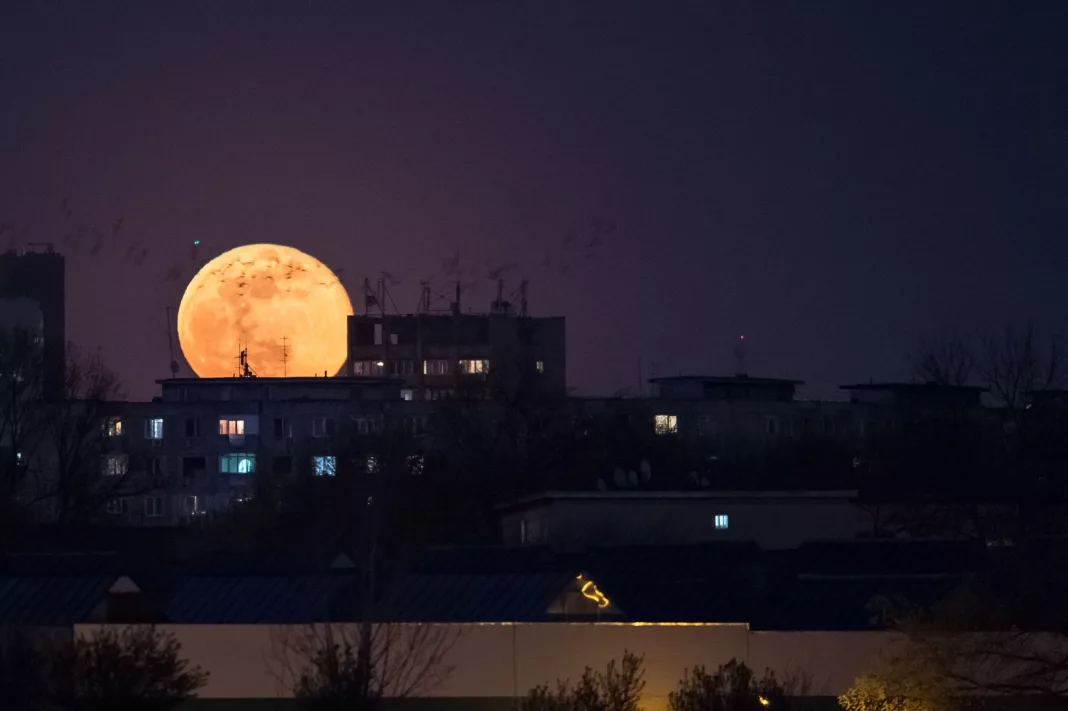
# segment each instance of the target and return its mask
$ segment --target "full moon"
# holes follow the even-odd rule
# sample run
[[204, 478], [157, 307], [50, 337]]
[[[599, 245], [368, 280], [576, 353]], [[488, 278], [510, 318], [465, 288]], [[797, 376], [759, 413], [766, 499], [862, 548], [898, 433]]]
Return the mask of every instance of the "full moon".
[[230, 377], [238, 372], [240, 350], [247, 350], [248, 364], [257, 375], [265, 377], [335, 375], [347, 359], [347, 317], [353, 314], [352, 302], [337, 276], [318, 260], [294, 248], [272, 244], [252, 244], [234, 248], [212, 259], [195, 275], [186, 288], [177, 314], [177, 331], [184, 358], [199, 377]]

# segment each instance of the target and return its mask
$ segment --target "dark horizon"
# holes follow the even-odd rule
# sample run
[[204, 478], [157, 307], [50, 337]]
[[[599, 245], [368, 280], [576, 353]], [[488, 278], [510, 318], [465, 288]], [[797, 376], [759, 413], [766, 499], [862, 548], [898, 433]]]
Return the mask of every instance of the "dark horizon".
[[513, 289], [527, 277], [532, 315], [567, 317], [569, 382], [585, 395], [637, 389], [639, 357], [644, 375], [732, 374], [735, 339], [746, 334], [749, 374], [804, 379], [808, 396], [835, 397], [839, 382], [907, 379], [907, 354], [921, 338], [1033, 321], [1047, 334], [1063, 333], [1068, 214], [1068, 53], [1062, 48], [1067, 16], [1061, 3], [945, 3], [864, 7], [848, 1], [774, 8], [692, 2], [661, 8], [630, 2], [540, 5], [324, 2], [297, 10], [288, 3], [187, 3], [165, 10], [116, 4], [9, 4], [1, 11], [0, 220], [15, 225], [0, 237], [0, 250], [48, 241], [67, 256], [67, 337], [85, 348], [100, 348], [133, 399], [148, 399], [170, 371], [164, 307], [177, 306], [189, 277], [211, 257], [245, 242], [279, 242], [304, 250], [338, 271], [359, 314], [361, 281], [386, 271], [401, 281], [391, 291], [402, 313], [415, 311], [422, 278], [446, 290], [450, 271], [472, 285], [463, 306], [488, 311], [498, 273]]

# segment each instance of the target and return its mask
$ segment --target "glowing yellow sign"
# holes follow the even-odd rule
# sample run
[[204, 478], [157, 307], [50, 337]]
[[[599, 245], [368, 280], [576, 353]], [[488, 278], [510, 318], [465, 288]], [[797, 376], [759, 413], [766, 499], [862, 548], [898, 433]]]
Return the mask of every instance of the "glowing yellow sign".
[[[592, 580], [586, 580], [583, 584], [580, 590], [581, 594], [586, 598], [597, 603], [598, 607], [603, 609], [609, 606], [610, 602], [608, 598], [602, 593], [599, 590]], [[577, 580], [582, 580], [583, 576], [581, 574], [577, 576]]]

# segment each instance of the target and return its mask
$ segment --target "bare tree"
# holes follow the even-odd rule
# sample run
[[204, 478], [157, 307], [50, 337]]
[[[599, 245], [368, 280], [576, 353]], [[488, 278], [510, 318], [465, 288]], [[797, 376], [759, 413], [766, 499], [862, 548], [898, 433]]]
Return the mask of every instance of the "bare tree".
[[14, 509], [31, 463], [43, 437], [44, 385], [43, 353], [40, 338], [36, 333], [24, 328], [0, 329], [0, 444], [3, 454], [0, 466], [5, 502]]
[[1014, 414], [1026, 407], [1029, 396], [1052, 388], [1060, 384], [1063, 367], [1057, 341], [1051, 336], [1046, 343], [1041, 343], [1032, 324], [1028, 323], [1022, 328], [1007, 327], [1001, 337], [987, 335], [980, 338], [982, 353], [980, 370], [984, 381], [994, 397]]
[[675, 690], [668, 695], [668, 711], [757, 711], [766, 706], [777, 708], [789, 708], [789, 697], [806, 695], [811, 685], [810, 677], [800, 672], [791, 673], [779, 679], [771, 669], [766, 669], [763, 677], [758, 677], [745, 663], [733, 658], [726, 663], [721, 665], [712, 673], [708, 673], [702, 665], [687, 671]]
[[372, 709], [384, 698], [409, 698], [427, 694], [444, 682], [453, 670], [445, 660], [459, 634], [452, 626], [422, 623], [360, 622], [312, 624], [300, 627], [279, 627], [271, 631], [276, 677], [297, 698], [309, 699], [314, 708]]
[[618, 668], [614, 659], [609, 662], [603, 672], [587, 667], [578, 682], [573, 685], [567, 680], [558, 680], [555, 689], [543, 684], [531, 689], [523, 703], [523, 711], [640, 711], [639, 701], [645, 685], [643, 664], [644, 657], [625, 651]]
[[106, 365], [98, 353], [84, 354], [73, 344], [68, 344], [63, 383], [64, 400], [49, 404], [44, 413], [44, 426], [51, 463], [44, 469], [39, 495], [52, 503], [54, 520], [61, 524], [85, 523], [102, 510], [107, 501], [126, 489], [130, 481], [130, 467], [125, 465], [120, 471], [103, 471], [102, 461], [109, 448], [107, 434], [108, 404], [122, 398], [122, 389], [117, 377]]
[[953, 332], [941, 339], [922, 342], [917, 350], [911, 357], [914, 378], [920, 382], [954, 386], [962, 386], [970, 383], [976, 366], [975, 348], [972, 339]]

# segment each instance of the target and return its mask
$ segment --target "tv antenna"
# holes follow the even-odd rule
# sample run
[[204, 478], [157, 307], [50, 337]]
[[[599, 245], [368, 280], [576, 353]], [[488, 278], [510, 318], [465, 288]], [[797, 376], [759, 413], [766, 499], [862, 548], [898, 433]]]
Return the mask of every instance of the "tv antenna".
[[169, 366], [172, 378], [176, 377], [179, 367], [174, 355], [173, 341], [170, 312], [172, 307], [166, 305], [165, 309], [166, 313], [166, 321], [165, 328], [167, 336], [170, 361]]
[[745, 335], [741, 334], [734, 348], [735, 368], [735, 375], [743, 377], [747, 375], [747, 359], [748, 351], [745, 339]]
[[247, 344], [246, 347], [239, 351], [239, 370], [238, 377], [245, 378], [252, 378], [256, 377], [256, 373], [250, 366], [248, 362], [247, 349]]
[[288, 356], [287, 337], [283, 335], [282, 343], [283, 377], [287, 377], [287, 366]]

